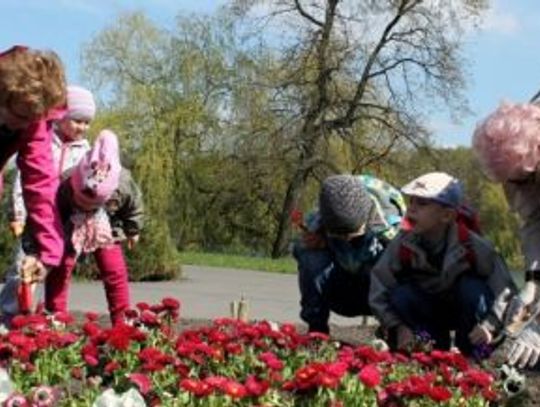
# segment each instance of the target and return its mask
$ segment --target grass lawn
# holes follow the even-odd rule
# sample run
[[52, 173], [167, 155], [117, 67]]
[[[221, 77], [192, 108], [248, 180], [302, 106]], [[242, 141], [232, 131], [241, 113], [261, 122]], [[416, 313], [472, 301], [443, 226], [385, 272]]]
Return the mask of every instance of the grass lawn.
[[180, 262], [185, 265], [199, 265], [229, 268], [247, 269], [281, 273], [296, 273], [296, 263], [291, 256], [278, 259], [273, 259], [265, 257], [254, 257], [220, 253], [209, 253], [194, 251], [180, 251], [179, 256]]

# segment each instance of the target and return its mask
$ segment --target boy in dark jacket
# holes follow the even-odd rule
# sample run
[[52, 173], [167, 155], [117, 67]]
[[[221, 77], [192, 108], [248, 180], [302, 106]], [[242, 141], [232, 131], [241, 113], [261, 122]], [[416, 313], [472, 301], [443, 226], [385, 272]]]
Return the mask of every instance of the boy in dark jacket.
[[504, 263], [490, 242], [457, 222], [457, 211], [463, 197], [461, 185], [457, 179], [445, 173], [435, 172], [426, 174], [414, 180], [402, 188], [402, 192], [409, 198], [406, 215], [410, 230], [402, 231], [390, 244], [382, 257], [373, 270], [370, 291], [370, 306], [383, 327], [391, 333], [391, 344], [398, 349], [406, 349], [411, 345], [417, 333], [427, 332], [438, 348], [447, 350], [450, 346], [450, 330], [456, 330], [455, 344], [466, 355], [471, 355], [475, 345], [487, 342], [501, 330], [502, 311], [493, 300], [506, 289], [515, 289], [512, 279]]
[[319, 197], [319, 211], [312, 216], [302, 237], [294, 245], [293, 254], [298, 264], [301, 312], [300, 316], [307, 323], [310, 332], [329, 333], [329, 323], [330, 311], [348, 317], [371, 314], [368, 299], [371, 269], [382, 253], [387, 242], [384, 232], [391, 226], [385, 223], [376, 203], [358, 176], [346, 175], [336, 175], [327, 178], [322, 185]]

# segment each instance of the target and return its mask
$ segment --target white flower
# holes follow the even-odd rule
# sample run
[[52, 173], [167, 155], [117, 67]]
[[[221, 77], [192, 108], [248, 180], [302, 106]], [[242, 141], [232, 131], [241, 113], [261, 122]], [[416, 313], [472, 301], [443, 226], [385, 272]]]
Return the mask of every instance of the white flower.
[[505, 364], [500, 367], [500, 375], [503, 382], [503, 389], [508, 397], [514, 397], [518, 395], [523, 392], [526, 388], [526, 377], [521, 373], [514, 367]]
[[146, 403], [140, 393], [136, 389], [132, 388], [125, 392], [120, 395], [116, 394], [113, 389], [109, 389], [102, 393], [95, 401], [92, 407], [146, 407]]

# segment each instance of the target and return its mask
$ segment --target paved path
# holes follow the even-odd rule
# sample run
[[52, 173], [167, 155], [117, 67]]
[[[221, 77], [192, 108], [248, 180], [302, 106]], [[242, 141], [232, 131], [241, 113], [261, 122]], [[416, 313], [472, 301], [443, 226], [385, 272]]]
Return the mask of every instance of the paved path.
[[[234, 299], [239, 299], [242, 294], [250, 301], [252, 318], [273, 320], [279, 322], [299, 322], [299, 295], [296, 275], [272, 273], [256, 271], [194, 266], [183, 266], [184, 276], [182, 280], [170, 282], [155, 282], [131, 283], [132, 302], [144, 301], [150, 303], [159, 302], [163, 297], [172, 296], [181, 300], [182, 304], [181, 315], [186, 318], [212, 318], [229, 315], [229, 303]], [[71, 310], [107, 312], [103, 287], [99, 281], [87, 283], [74, 283], [71, 290], [70, 303]], [[342, 318], [333, 314], [331, 322], [341, 325], [359, 324], [362, 318]]]

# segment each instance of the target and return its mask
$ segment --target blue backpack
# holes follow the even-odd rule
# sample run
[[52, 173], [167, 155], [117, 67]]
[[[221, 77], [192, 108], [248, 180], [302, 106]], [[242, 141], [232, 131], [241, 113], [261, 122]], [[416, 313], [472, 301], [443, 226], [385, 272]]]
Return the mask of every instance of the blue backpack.
[[380, 233], [389, 240], [393, 238], [400, 231], [402, 220], [406, 210], [406, 205], [404, 197], [399, 190], [390, 184], [380, 179], [370, 175], [363, 174], [357, 177], [369, 193], [373, 201], [376, 210], [382, 222]]

